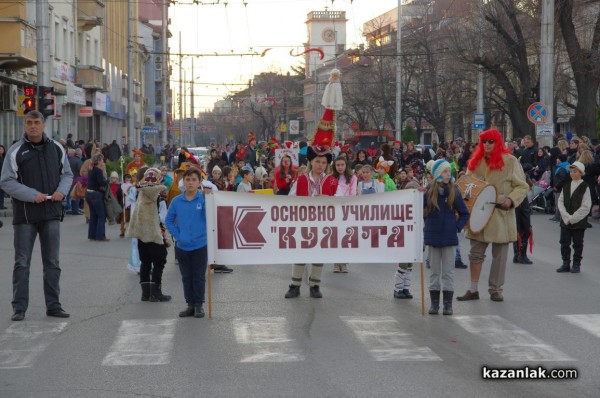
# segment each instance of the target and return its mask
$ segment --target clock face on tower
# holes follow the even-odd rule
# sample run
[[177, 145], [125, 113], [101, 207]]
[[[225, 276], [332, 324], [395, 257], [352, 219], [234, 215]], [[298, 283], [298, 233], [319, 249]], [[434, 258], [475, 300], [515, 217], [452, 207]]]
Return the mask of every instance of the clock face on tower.
[[321, 36], [324, 41], [328, 43], [334, 42], [336, 33], [335, 32], [332, 28], [324, 28], [322, 31]]

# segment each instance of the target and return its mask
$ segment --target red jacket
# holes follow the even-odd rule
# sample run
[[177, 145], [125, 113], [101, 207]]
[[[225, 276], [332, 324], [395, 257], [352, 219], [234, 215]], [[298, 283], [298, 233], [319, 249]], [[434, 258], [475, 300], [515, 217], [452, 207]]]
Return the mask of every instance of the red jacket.
[[298, 167], [292, 166], [292, 168], [290, 172], [291, 178], [292, 179], [288, 182], [285, 178], [280, 177], [280, 167], [275, 168], [275, 177], [276, 185], [278, 190], [289, 190], [293, 184], [293, 183], [297, 177], [297, 171]]
[[[326, 196], [334, 196], [337, 190], [338, 180], [334, 177], [332, 175], [328, 175], [321, 179], [319, 193]], [[309, 178], [308, 174], [304, 174], [297, 178], [296, 195], [299, 196], [312, 196], [310, 190]]]

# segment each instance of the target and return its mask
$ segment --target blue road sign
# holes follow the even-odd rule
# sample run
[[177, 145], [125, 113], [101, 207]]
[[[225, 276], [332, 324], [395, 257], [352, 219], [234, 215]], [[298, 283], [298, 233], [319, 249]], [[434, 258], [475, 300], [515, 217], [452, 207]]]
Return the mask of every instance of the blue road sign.
[[481, 113], [474, 113], [473, 116], [473, 121], [472, 125], [473, 129], [484, 129], [485, 127], [485, 114]]

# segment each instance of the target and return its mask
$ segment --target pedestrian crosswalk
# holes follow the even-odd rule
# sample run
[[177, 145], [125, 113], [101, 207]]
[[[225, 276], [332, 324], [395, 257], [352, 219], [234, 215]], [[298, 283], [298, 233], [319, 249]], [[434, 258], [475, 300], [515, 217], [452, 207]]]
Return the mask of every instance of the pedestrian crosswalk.
[[[340, 343], [340, 349], [351, 345], [358, 353], [364, 352], [371, 360], [385, 362], [443, 362], [448, 355], [447, 350], [428, 343], [427, 336], [415, 333], [414, 325], [406, 325], [392, 316], [353, 316], [338, 316], [339, 327], [349, 331]], [[311, 358], [305, 351], [309, 349], [301, 334], [292, 327], [294, 319], [279, 317], [256, 317], [236, 318], [228, 321], [227, 329], [232, 331], [231, 337], [222, 334], [219, 338], [232, 338], [228, 345], [235, 345], [235, 361], [242, 363], [291, 363], [307, 361]], [[488, 346], [490, 350], [508, 361], [537, 363], [549, 361], [578, 361], [574, 357], [497, 314], [460, 316], [440, 317], [447, 326], [453, 326], [467, 334], [474, 340]], [[136, 319], [121, 321], [99, 364], [106, 367], [121, 366], [167, 365], [172, 362], [177, 340], [178, 329], [186, 327], [184, 319]], [[69, 322], [24, 321], [12, 323], [0, 336], [0, 369], [15, 369], [33, 367], [52, 343], [70, 330]], [[582, 329], [596, 338], [600, 338], [600, 314], [578, 314], [574, 315], [556, 315], [556, 322], [562, 323], [561, 327]]]

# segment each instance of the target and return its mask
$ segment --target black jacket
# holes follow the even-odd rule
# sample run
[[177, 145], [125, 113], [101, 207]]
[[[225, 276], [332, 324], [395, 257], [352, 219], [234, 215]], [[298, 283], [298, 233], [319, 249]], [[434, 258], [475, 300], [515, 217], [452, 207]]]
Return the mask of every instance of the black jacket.
[[61, 144], [44, 136], [41, 144], [35, 146], [25, 135], [8, 150], [0, 181], [3, 190], [12, 196], [13, 202], [13, 224], [32, 224], [52, 220], [60, 220], [62, 215], [62, 202], [46, 201], [42, 203], [34, 203], [37, 192], [51, 195], [55, 192], [60, 192], [66, 197], [70, 190], [73, 177], [65, 151]]

